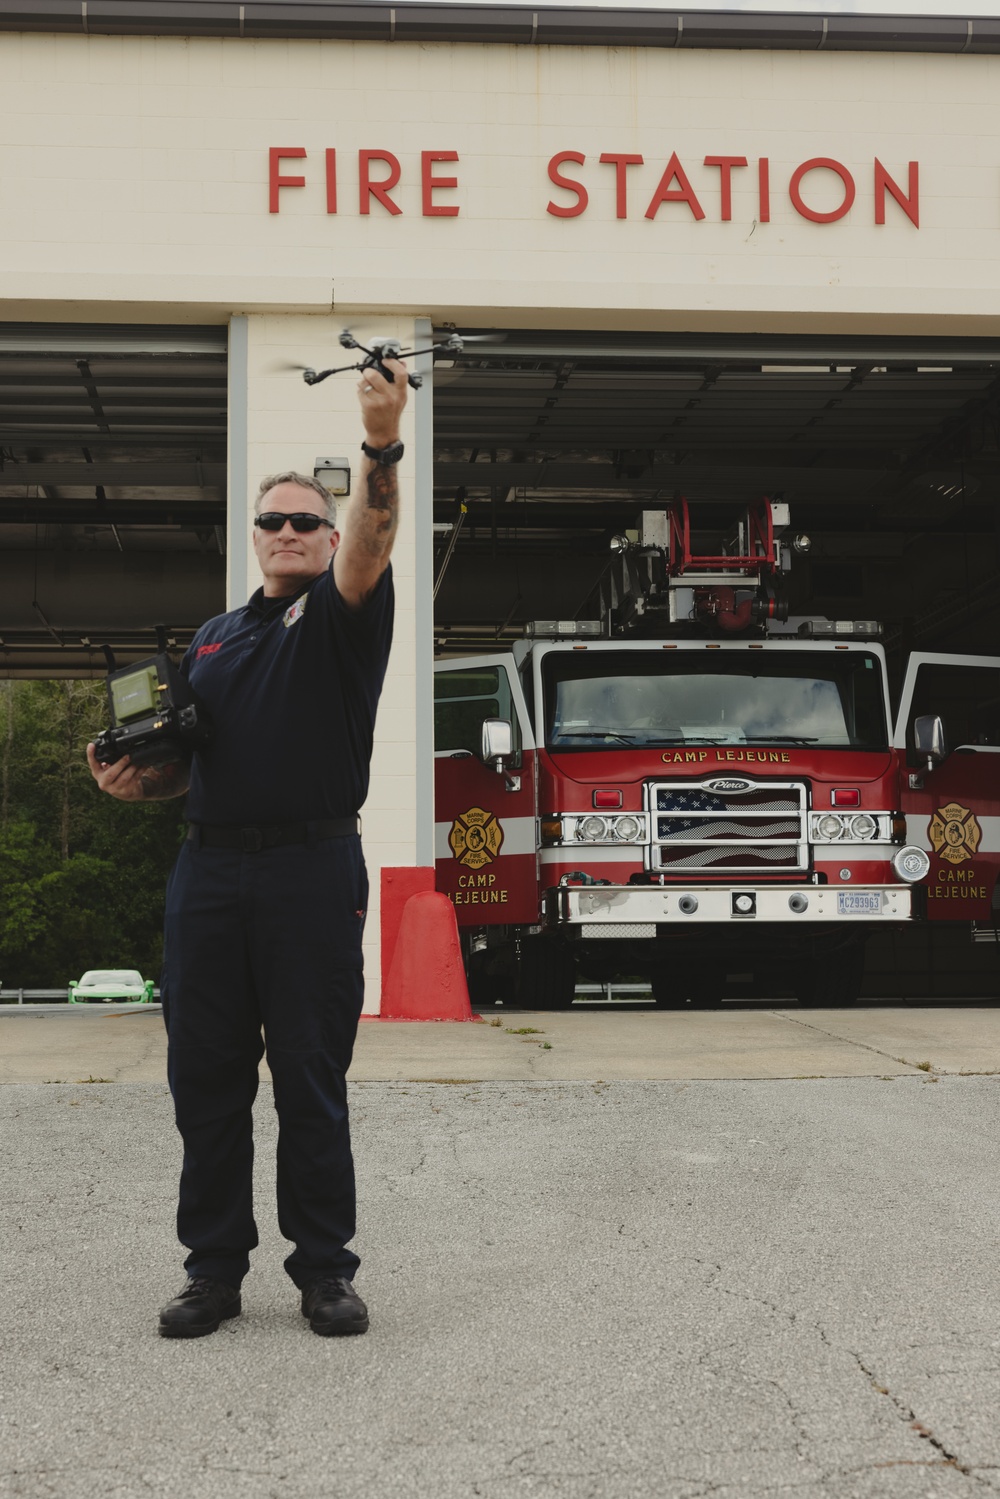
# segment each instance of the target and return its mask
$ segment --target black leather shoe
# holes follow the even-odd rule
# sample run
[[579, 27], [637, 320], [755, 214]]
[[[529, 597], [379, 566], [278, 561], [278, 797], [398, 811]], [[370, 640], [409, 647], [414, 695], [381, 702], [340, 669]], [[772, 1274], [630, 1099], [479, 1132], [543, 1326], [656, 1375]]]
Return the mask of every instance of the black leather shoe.
[[369, 1326], [367, 1307], [355, 1290], [351, 1281], [345, 1277], [332, 1276], [320, 1278], [303, 1288], [301, 1308], [303, 1316], [308, 1318], [313, 1332], [322, 1336], [365, 1333]]
[[189, 1279], [181, 1293], [161, 1309], [159, 1316], [159, 1334], [168, 1337], [199, 1337], [215, 1332], [223, 1320], [235, 1317], [241, 1313], [241, 1293], [222, 1281], [208, 1277], [194, 1277]]

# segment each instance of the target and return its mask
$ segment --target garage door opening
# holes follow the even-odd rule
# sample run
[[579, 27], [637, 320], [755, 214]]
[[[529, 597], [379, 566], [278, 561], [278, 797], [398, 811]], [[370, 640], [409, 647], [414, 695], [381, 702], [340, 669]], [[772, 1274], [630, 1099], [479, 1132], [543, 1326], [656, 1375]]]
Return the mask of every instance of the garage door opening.
[[[533, 620], [598, 620], [599, 592], [619, 547], [637, 538], [644, 513], [686, 498], [695, 526], [723, 530], [763, 495], [788, 506], [793, 530], [809, 538], [786, 579], [790, 614], [880, 621], [894, 691], [913, 650], [1000, 656], [1000, 344], [990, 340], [673, 337], [476, 330], [460, 357], [435, 369], [436, 650], [441, 658], [509, 650]], [[968, 932], [923, 930], [870, 943], [866, 992], [939, 997], [996, 993], [997, 953], [969, 943]], [[745, 993], [761, 992], [759, 975], [748, 976]]]
[[0, 323], [0, 849], [3, 855], [4, 897], [0, 911], [3, 999], [22, 988], [61, 992], [88, 967], [139, 968], [146, 979], [156, 979], [161, 961], [162, 890], [178, 844], [182, 803], [162, 802], [136, 810], [95, 795], [84, 747], [108, 721], [103, 685], [108, 647], [121, 667], [168, 647], [177, 660], [199, 624], [225, 608], [227, 389], [226, 328]]
[[225, 608], [227, 389], [226, 328], [0, 324], [0, 675], [8, 678], [98, 676], [105, 670], [101, 646], [110, 645], [122, 665], [153, 653], [160, 638], [183, 650], [200, 622]]

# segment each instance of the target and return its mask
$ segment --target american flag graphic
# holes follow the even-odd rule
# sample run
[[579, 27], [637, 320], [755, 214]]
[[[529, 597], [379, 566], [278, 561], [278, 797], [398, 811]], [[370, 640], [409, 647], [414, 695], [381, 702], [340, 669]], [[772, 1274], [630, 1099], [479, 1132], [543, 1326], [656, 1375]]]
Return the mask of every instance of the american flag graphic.
[[[728, 809], [725, 801], [713, 793], [701, 789], [693, 790], [660, 790], [657, 795], [657, 810], [663, 812], [725, 813]], [[708, 837], [707, 826], [704, 818], [672, 818], [661, 826], [661, 837], [680, 836], [697, 831]], [[738, 831], [737, 824], [732, 824], [732, 831]]]
[[[797, 803], [794, 799], [762, 789], [747, 795], [741, 794], [729, 800], [703, 788], [676, 789], [659, 787], [656, 796], [657, 813], [690, 813], [694, 816], [657, 817], [657, 840], [661, 846], [661, 865], [698, 867], [746, 864], [747, 858], [771, 864], [793, 863], [796, 856], [795, 844], [762, 844], [761, 840], [798, 839], [800, 831]], [[689, 842], [693, 839], [712, 846], [698, 850], [687, 849], [668, 856], [664, 844]], [[770, 815], [749, 817], [739, 815], [751, 811]]]

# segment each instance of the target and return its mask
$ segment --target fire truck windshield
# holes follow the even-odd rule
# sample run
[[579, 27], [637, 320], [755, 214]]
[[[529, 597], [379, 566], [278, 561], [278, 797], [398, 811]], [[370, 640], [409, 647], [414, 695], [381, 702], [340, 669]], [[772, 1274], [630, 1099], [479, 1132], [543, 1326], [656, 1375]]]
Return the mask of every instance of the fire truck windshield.
[[585, 750], [599, 746], [748, 745], [794, 744], [840, 749], [885, 750], [888, 744], [881, 661], [867, 651], [824, 652], [805, 650], [744, 653], [678, 649], [668, 655], [661, 649], [547, 653], [543, 663], [546, 744], [556, 750]]

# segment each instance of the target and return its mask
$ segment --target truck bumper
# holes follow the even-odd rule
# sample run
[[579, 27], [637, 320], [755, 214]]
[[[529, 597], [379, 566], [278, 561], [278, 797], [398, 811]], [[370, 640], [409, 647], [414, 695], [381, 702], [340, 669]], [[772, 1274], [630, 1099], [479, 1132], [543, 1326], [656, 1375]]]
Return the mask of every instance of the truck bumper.
[[549, 893], [547, 915], [558, 926], [576, 928], [581, 938], [653, 938], [664, 925], [678, 928], [703, 924], [746, 925], [777, 922], [789, 927], [897, 923], [912, 920], [912, 889], [908, 886], [860, 886], [847, 890], [830, 886], [748, 886], [687, 888], [651, 886], [565, 886]]

